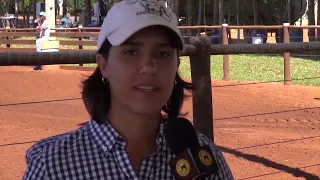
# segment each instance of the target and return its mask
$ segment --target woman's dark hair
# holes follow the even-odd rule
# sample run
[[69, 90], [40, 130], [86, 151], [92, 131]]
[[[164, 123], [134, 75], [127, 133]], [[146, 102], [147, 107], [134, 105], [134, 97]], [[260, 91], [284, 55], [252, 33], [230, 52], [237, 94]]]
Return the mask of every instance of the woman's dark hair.
[[[98, 66], [90, 77], [88, 77], [83, 83], [82, 99], [88, 112], [93, 120], [100, 124], [104, 123], [107, 117], [107, 114], [110, 108], [110, 92], [109, 83], [102, 83], [102, 74]], [[187, 96], [184, 94], [184, 90], [193, 90], [194, 87], [191, 83], [184, 81], [177, 72], [175, 79], [176, 82], [173, 88], [172, 94], [166, 104], [162, 109], [167, 115], [169, 119], [172, 118], [177, 118], [180, 114], [184, 99]], [[107, 59], [109, 51], [112, 45], [107, 39], [97, 53], [103, 55]], [[172, 45], [177, 48], [178, 43], [173, 42]]]

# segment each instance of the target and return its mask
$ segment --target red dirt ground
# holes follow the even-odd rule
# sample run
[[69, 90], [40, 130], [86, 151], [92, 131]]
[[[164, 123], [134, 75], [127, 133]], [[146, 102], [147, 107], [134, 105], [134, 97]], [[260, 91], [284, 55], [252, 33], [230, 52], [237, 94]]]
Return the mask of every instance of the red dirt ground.
[[[272, 83], [270, 84], [262, 84], [238, 86], [213, 87], [214, 125], [215, 142], [220, 146], [236, 179], [274, 180], [283, 179], [318, 179], [320, 175], [320, 87], [286, 86], [280, 84]], [[80, 81], [92, 72], [66, 70], [33, 72], [30, 67], [0, 67], [0, 180], [12, 180], [21, 179], [26, 167], [24, 158], [25, 152], [33, 143], [22, 143], [36, 140], [78, 128], [78, 124], [89, 119], [80, 98]], [[191, 99], [184, 104], [184, 111], [190, 112], [189, 119], [192, 112]], [[212, 81], [213, 86], [220, 86], [231, 84], [233, 82]]]

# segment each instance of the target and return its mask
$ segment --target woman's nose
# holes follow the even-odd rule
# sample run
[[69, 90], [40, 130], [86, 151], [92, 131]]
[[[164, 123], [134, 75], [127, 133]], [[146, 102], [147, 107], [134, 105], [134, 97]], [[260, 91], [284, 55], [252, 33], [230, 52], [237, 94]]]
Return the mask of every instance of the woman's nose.
[[154, 56], [150, 55], [146, 55], [146, 56], [142, 58], [141, 65], [141, 74], [156, 74], [157, 72], [157, 66], [156, 61]]

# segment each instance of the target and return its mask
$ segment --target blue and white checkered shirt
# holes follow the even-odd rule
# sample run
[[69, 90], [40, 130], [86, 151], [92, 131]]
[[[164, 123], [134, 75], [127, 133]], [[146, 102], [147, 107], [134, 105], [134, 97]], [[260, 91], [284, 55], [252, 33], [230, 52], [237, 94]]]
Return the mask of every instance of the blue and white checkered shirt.
[[[126, 143], [123, 137], [109, 124], [100, 125], [94, 121], [90, 121], [86, 125], [74, 131], [68, 133], [55, 136], [44, 139], [35, 144], [27, 151], [26, 156], [27, 168], [23, 177], [24, 180], [59, 180], [113, 180], [117, 179], [126, 180], [173, 180], [175, 179], [172, 173], [168, 162], [175, 156], [169, 152], [169, 148], [166, 144], [163, 131], [164, 124], [161, 124], [159, 134], [156, 141], [158, 148], [156, 152], [144, 159], [138, 172], [136, 172], [130, 163], [126, 149]], [[217, 175], [206, 179], [233, 180], [232, 174], [222, 154], [213, 142], [203, 135], [198, 133], [199, 145], [210, 145], [212, 151], [214, 155], [220, 170]]]

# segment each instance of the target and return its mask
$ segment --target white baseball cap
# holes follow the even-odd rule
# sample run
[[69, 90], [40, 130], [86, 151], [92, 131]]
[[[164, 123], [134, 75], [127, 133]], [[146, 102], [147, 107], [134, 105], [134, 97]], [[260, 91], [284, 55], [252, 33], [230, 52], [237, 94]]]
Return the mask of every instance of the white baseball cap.
[[123, 1], [116, 3], [108, 12], [105, 18], [98, 36], [97, 45], [99, 50], [106, 39], [114, 46], [118, 46], [125, 42], [129, 38], [134, 34], [140, 30], [150, 26], [158, 25], [166, 27], [173, 31], [177, 38], [179, 42], [179, 49], [182, 50], [184, 45], [184, 42], [180, 31], [178, 27], [178, 20], [176, 15], [169, 9], [163, 6], [155, 0], [123, 0]]

